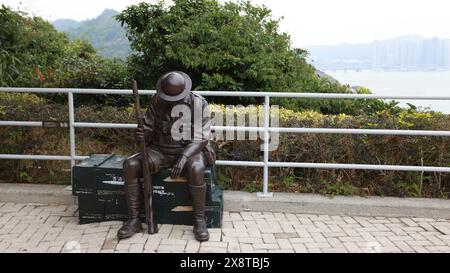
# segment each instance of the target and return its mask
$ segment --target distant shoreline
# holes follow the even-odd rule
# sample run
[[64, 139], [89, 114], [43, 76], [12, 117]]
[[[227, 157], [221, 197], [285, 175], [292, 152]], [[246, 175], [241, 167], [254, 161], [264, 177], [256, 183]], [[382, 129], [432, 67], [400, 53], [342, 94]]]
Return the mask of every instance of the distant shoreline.
[[[389, 71], [377, 70], [362, 70], [358, 72], [354, 70], [327, 71], [325, 72], [343, 84], [348, 84], [351, 86], [362, 86], [368, 88], [373, 94], [382, 95], [421, 95], [444, 96], [450, 95], [450, 70], [434, 71], [409, 71], [393, 70]], [[400, 101], [403, 107], [408, 102], [421, 107], [428, 107], [433, 110], [442, 112], [446, 114], [450, 114], [450, 101], [443, 100], [439, 101], [430, 101], [413, 100], [409, 101]]]
[[409, 70], [405, 69], [357, 69], [353, 68], [345, 69], [340, 68], [338, 69], [320, 69], [319, 67], [320, 70], [326, 72], [324, 73], [343, 72], [393, 72], [442, 72], [450, 72], [450, 69], [435, 69], [437, 70], [431, 69], [413, 69]]

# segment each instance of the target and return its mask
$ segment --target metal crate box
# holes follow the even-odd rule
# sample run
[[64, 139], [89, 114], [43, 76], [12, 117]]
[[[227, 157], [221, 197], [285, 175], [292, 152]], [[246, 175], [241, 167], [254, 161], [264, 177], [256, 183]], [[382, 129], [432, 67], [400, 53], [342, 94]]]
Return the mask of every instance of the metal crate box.
[[[80, 224], [84, 224], [107, 221], [123, 221], [127, 219], [127, 206], [124, 191], [124, 183], [122, 175], [123, 162], [129, 157], [112, 155], [95, 155], [75, 166], [73, 170], [73, 188], [74, 194], [78, 196]], [[152, 176], [154, 203], [158, 223], [162, 224], [191, 225], [193, 221], [192, 203], [188, 189], [188, 184], [186, 179], [178, 179], [174, 180], [170, 178], [170, 170], [166, 169]], [[214, 167], [210, 167], [206, 170], [205, 177], [205, 181], [207, 185], [206, 212], [207, 221], [209, 228], [217, 228], [221, 227], [223, 211], [223, 190], [216, 185], [216, 173]]]

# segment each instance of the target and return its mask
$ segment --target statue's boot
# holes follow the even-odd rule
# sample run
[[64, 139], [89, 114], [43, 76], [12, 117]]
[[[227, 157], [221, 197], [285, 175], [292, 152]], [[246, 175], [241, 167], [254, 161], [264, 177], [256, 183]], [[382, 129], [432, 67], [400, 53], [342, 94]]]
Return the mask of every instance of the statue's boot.
[[125, 192], [127, 200], [128, 208], [128, 220], [118, 232], [118, 239], [126, 239], [131, 237], [137, 233], [141, 233], [143, 230], [140, 215], [141, 200], [140, 197], [140, 185], [137, 183], [129, 185], [125, 185]]
[[200, 242], [208, 241], [210, 237], [205, 219], [205, 215], [206, 193], [206, 184], [202, 186], [194, 186], [190, 185], [189, 187], [193, 205], [194, 213], [194, 230], [193, 230], [196, 240]]

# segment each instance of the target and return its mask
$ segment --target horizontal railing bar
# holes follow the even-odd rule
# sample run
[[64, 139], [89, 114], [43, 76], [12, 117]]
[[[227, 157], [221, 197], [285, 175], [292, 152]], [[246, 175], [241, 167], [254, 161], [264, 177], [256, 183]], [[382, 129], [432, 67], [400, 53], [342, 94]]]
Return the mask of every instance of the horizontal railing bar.
[[[84, 123], [76, 122], [75, 124], [74, 122], [74, 127], [79, 128], [101, 128], [122, 129], [135, 129], [137, 128], [137, 124], [132, 124], [110, 123]], [[236, 127], [216, 126], [212, 126], [211, 128], [212, 130], [225, 131], [250, 131], [255, 132], [260, 131], [264, 131], [264, 127]]]
[[246, 132], [264, 132], [266, 128], [262, 127], [242, 127], [224, 126], [213, 126], [212, 125], [211, 130], [216, 131], [223, 131]]
[[[269, 132], [288, 133], [321, 134], [343, 134], [378, 135], [390, 135], [413, 136], [425, 136], [446, 137], [450, 137], [450, 131], [440, 131], [418, 130], [401, 130], [379, 129], [357, 129], [335, 128], [269, 128]], [[73, 124], [75, 128], [97, 128], [120, 129], [137, 129], [137, 124], [106, 123], [84, 123], [78, 122]], [[262, 127], [237, 127], [217, 126], [213, 126], [211, 130], [222, 131], [249, 132], [262, 132], [266, 129]], [[43, 122], [13, 121], [0, 121], [0, 126], [17, 126], [38, 127], [42, 127]]]
[[[36, 160], [63, 161], [70, 161], [72, 158], [70, 156], [66, 156], [40, 155], [24, 155], [4, 154], [0, 154], [0, 159], [19, 160]], [[83, 160], [88, 159], [91, 157], [87, 156], [77, 156], [73, 159], [78, 160]]]
[[302, 98], [325, 99], [387, 99], [410, 100], [450, 100], [450, 96], [421, 96], [399, 95], [386, 95], [364, 94], [354, 94], [332, 93], [312, 93], [290, 92], [259, 92], [251, 91], [247, 92], [221, 91], [196, 91], [198, 94], [209, 97], [210, 96], [240, 97], [244, 96], [247, 97], [264, 97], [268, 96], [272, 98]]
[[[433, 172], [450, 172], [450, 167], [417, 166], [387, 165], [378, 165], [356, 164], [343, 164], [321, 163], [302, 163], [280, 162], [269, 162], [268, 165], [273, 168], [300, 168], [323, 169], [342, 169], [365, 170], [403, 171]], [[0, 154], [0, 159], [21, 160], [52, 160], [71, 161], [71, 156], [59, 156], [37, 155], [14, 155]], [[215, 165], [222, 166], [254, 167], [264, 167], [264, 162], [250, 161], [228, 161], [218, 160]], [[74, 160], [81, 160], [88, 159], [88, 156], [77, 156]]]
[[[364, 94], [323, 93], [311, 93], [289, 92], [268, 92], [246, 91], [195, 91], [195, 93], [205, 96], [212, 97], [216, 96], [235, 97], [265, 97], [267, 96], [275, 98], [305, 98], [328, 99], [387, 99], [410, 100], [450, 100], [450, 96], [422, 96], [400, 95], [386, 95]], [[132, 91], [125, 89], [81, 89], [59, 88], [17, 88], [1, 87], [0, 92], [31, 93], [67, 93], [92, 95], [95, 94], [123, 95], [132, 95]], [[153, 90], [142, 90], [138, 92], [143, 95], [152, 95], [157, 92]]]
[[4, 126], [23, 127], [41, 127], [43, 126], [43, 122], [37, 121], [0, 121], [0, 126]]
[[335, 128], [271, 128], [268, 130], [272, 132], [287, 133], [293, 133], [316, 134], [347, 134], [370, 135], [391, 135], [414, 136], [443, 136], [447, 137], [450, 136], [450, 131], [441, 131], [419, 130], [404, 130], [382, 129], [357, 129]]
[[40, 160], [59, 161], [70, 161], [72, 158], [69, 156], [64, 156], [44, 155], [24, 155], [4, 154], [0, 154], [0, 159], [13, 160]]
[[[72, 160], [71, 156], [60, 156], [38, 155], [24, 155], [4, 154], [0, 154], [0, 159], [19, 160], [53, 160], [68, 161]], [[235, 166], [256, 167], [264, 167], [264, 162], [244, 161], [224, 161], [218, 160], [215, 165], [222, 166]], [[76, 156], [74, 159], [77, 160], [82, 160], [90, 158], [89, 156]]]
[[[268, 129], [269, 132], [278, 133], [293, 133], [316, 134], [350, 134], [373, 135], [393, 135], [416, 136], [450, 136], [450, 131], [442, 131], [420, 130], [403, 130], [381, 129], [359, 129], [337, 128], [280, 128], [272, 127]], [[264, 132], [266, 128], [262, 127], [242, 127], [220, 126], [213, 126], [212, 129], [218, 131], [257, 132], [257, 131]]]
[[98, 128], [117, 129], [135, 129], [137, 128], [137, 124], [131, 124], [111, 123], [87, 123], [75, 122], [74, 125], [75, 128]]
[[264, 167], [264, 162], [250, 161], [224, 161], [218, 160], [217, 162], [216, 160], [216, 165], [221, 166], [229, 166], [246, 167]]
[[[31, 93], [52, 94], [59, 93], [64, 94], [71, 93], [75, 94], [96, 95], [106, 94], [111, 95], [132, 95], [132, 90], [114, 89], [88, 89], [66, 88], [16, 88], [0, 87], [0, 92], [26, 93]], [[145, 95], [152, 95], [156, 93], [156, 91], [146, 90], [140, 90], [138, 94]]]
[[430, 172], [450, 172], [450, 167], [443, 167], [413, 166], [391, 165], [377, 165], [355, 164], [343, 164], [321, 163], [300, 163], [278, 162], [270, 162], [269, 165], [270, 167], [289, 168], [300, 168], [323, 169], [340, 169], [363, 170], [373, 170], [396, 171], [407, 171]]

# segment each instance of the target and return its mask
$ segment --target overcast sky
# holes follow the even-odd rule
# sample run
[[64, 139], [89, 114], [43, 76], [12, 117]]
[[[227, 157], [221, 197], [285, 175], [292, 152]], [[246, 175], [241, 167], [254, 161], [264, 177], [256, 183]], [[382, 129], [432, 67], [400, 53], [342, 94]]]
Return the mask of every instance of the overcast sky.
[[[437, 36], [441, 38], [450, 38], [450, 1], [446, 0], [251, 0], [258, 4], [264, 4], [272, 9], [276, 17], [284, 17], [281, 27], [281, 31], [285, 31], [292, 35], [294, 46], [304, 46], [322, 44], [331, 44], [366, 42], [371, 42], [377, 39], [384, 39], [404, 35], [421, 35], [427, 37]], [[119, 11], [131, 4], [142, 2], [141, 0], [9, 0], [0, 0], [0, 2], [15, 8], [20, 8], [34, 15], [38, 15], [50, 20], [62, 18], [69, 18], [77, 20], [84, 20], [96, 17], [106, 8], [114, 9]], [[145, 2], [156, 2], [151, 0]]]

